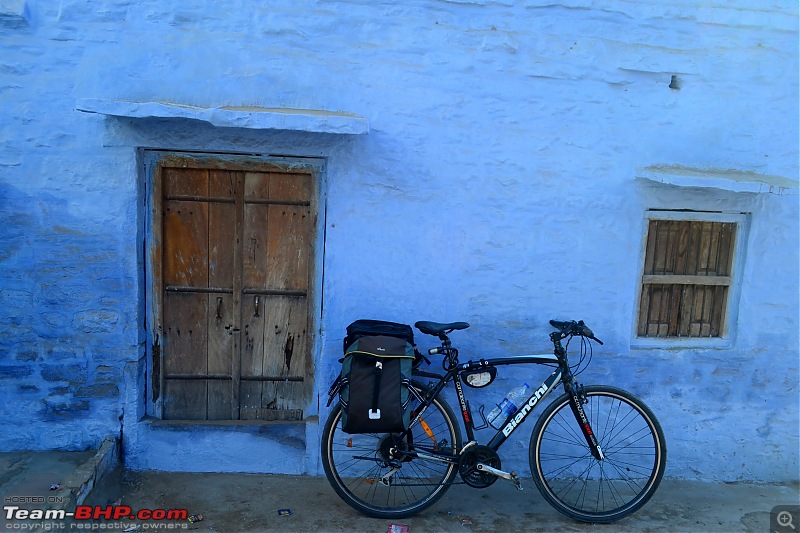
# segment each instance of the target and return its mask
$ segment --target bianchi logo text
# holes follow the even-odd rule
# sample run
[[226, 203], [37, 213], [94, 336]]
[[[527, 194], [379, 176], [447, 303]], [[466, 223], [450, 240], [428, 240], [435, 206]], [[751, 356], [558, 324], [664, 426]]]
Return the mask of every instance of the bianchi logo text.
[[548, 392], [547, 384], [543, 384], [528, 401], [517, 413], [502, 430], [504, 435], [508, 437], [511, 433], [519, 424], [531, 411], [542, 397]]

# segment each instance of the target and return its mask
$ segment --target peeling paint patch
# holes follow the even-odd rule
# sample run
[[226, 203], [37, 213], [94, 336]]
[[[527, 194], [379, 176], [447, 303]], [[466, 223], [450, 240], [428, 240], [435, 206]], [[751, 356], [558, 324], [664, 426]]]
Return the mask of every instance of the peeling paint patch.
[[10, 29], [20, 29], [28, 26], [28, 21], [26, 17], [26, 0], [0, 0], [0, 27], [4, 27]]
[[82, 312], [75, 314], [72, 322], [75, 328], [86, 333], [110, 332], [114, 330], [117, 323], [120, 317], [119, 312], [110, 310], [91, 310]]

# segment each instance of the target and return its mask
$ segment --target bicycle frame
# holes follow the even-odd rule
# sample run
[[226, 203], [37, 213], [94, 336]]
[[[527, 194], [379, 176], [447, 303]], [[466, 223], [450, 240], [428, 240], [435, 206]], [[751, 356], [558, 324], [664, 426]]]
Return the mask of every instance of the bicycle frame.
[[[321, 462], [327, 478], [336, 493], [353, 508], [369, 516], [394, 519], [409, 516], [428, 508], [453, 484], [464, 484], [474, 488], [486, 488], [499, 479], [509, 480], [520, 491], [523, 482], [514, 470], [505, 471], [499, 450], [536, 409], [536, 420], [525, 429], [532, 482], [544, 499], [558, 511], [575, 520], [590, 523], [609, 523], [632, 514], [650, 500], [664, 475], [666, 448], [663, 431], [651, 410], [637, 396], [612, 385], [583, 385], [577, 380], [591, 362], [590, 340], [602, 345], [583, 321], [550, 321], [553, 352], [545, 354], [484, 358], [461, 362], [448, 334], [469, 327], [466, 322], [416, 322], [415, 327], [424, 334], [438, 337], [441, 344], [428, 350], [428, 354], [442, 356], [441, 368], [413, 368], [407, 388], [410, 419], [403, 428], [390, 432], [366, 432], [362, 435], [347, 434], [340, 422], [352, 405], [341, 388], [341, 374], [328, 392], [331, 403], [340, 392], [340, 405], [330, 412], [322, 433]], [[485, 388], [497, 383], [498, 367], [523, 364], [547, 366], [536, 372], [543, 381], [531, 380], [530, 369], [520, 372], [534, 388], [517, 387], [510, 396], [517, 408], [511, 416], [502, 406], [491, 414], [506, 413], [491, 420], [494, 430], [481, 431], [489, 426], [483, 406], [475, 402], [484, 397], [482, 393], [471, 393], [463, 387]], [[452, 380], [463, 424], [458, 421], [452, 396], [444, 391]], [[579, 346], [571, 364], [566, 349], [578, 337]], [[560, 386], [565, 391], [547, 399]], [[523, 439], [515, 438], [513, 448], [519, 447]], [[479, 408], [473, 417], [471, 401]], [[548, 405], [537, 410], [546, 399]], [[504, 370], [506, 376], [516, 373]]]
[[[420, 418], [434, 396], [438, 396], [451, 380], [454, 384], [467, 437], [467, 444], [475, 442], [474, 431], [475, 427], [470, 408], [464, 394], [461, 372], [499, 366], [521, 364], [555, 364], [559, 365], [531, 395], [516, 412], [507, 418], [486, 446], [497, 451], [500, 447], [534, 410], [535, 406], [551, 393], [562, 381], [570, 400], [570, 405], [593, 456], [598, 460], [602, 460], [604, 456], [601, 448], [595, 437], [582, 406], [581, 394], [575, 389], [573, 376], [566, 359], [566, 353], [560, 343], [560, 338], [551, 337], [555, 345], [555, 354], [526, 355], [503, 358], [485, 359], [458, 364], [446, 371], [444, 375], [416, 370], [413, 375], [439, 380], [429, 393], [415, 419]], [[433, 459], [432, 455], [416, 453]], [[459, 457], [452, 457], [452, 461], [457, 461]]]

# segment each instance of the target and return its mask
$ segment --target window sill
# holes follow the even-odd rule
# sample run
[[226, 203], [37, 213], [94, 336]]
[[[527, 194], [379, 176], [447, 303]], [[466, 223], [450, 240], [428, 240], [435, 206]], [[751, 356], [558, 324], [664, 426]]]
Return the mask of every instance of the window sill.
[[302, 425], [319, 423], [319, 418], [316, 414], [297, 421], [273, 420], [165, 420], [149, 417], [144, 418], [140, 422], [156, 428], [167, 429], [193, 428], [206, 427], [210, 429], [237, 428], [256, 426]]
[[693, 349], [727, 349], [733, 347], [733, 339], [729, 338], [700, 338], [696, 337], [688, 338], [671, 338], [639, 337], [632, 340], [630, 346], [632, 350], [641, 349], [672, 349], [676, 350]]
[[785, 194], [789, 193], [796, 194], [799, 184], [797, 180], [781, 176], [738, 170], [703, 169], [678, 165], [654, 165], [638, 170], [637, 177], [648, 181], [681, 187], [692, 187], [713, 188], [736, 192]]
[[226, 106], [215, 108], [200, 107], [167, 102], [137, 102], [118, 100], [96, 99], [79, 99], [75, 105], [78, 111], [125, 118], [150, 118], [196, 120], [206, 122], [218, 127], [227, 127], [266, 130], [288, 130], [337, 134], [369, 134], [369, 124], [366, 118], [350, 113], [321, 110], [282, 108], [269, 108], [242, 106]]

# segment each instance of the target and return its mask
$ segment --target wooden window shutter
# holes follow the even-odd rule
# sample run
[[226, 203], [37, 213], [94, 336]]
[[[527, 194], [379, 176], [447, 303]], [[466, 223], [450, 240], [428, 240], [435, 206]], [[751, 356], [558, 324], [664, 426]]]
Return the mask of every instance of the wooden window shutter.
[[637, 333], [639, 337], [720, 337], [724, 334], [727, 307], [732, 277], [733, 253], [737, 230], [737, 222], [651, 219], [648, 225], [647, 240], [641, 290]]

